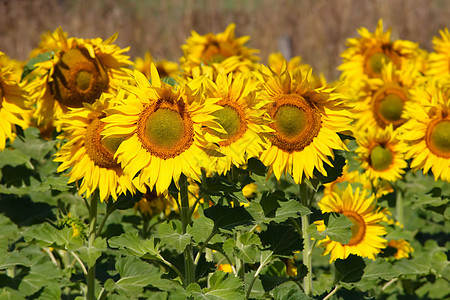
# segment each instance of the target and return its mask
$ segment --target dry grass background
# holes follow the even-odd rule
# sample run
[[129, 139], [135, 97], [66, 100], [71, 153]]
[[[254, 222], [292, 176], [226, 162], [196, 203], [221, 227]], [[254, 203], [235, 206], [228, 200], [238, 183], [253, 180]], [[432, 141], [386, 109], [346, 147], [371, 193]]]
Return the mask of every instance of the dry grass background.
[[0, 49], [11, 57], [22, 60], [26, 60], [30, 51], [37, 45], [43, 32], [52, 31], [60, 26], [72, 36], [84, 38], [101, 37], [105, 39], [117, 31], [119, 36], [116, 42], [121, 47], [131, 46], [130, 57], [143, 56], [148, 49], [156, 59], [164, 58], [177, 61], [182, 54], [181, 47], [192, 29], [202, 34], [209, 32], [222, 32], [231, 21], [237, 24], [236, 36], [251, 35], [248, 46], [259, 49], [264, 64], [269, 53], [280, 50], [280, 40], [288, 43], [291, 54], [301, 56], [318, 71], [323, 72], [328, 79], [335, 79], [339, 74], [336, 68], [341, 62], [339, 55], [345, 48], [345, 39], [357, 36], [356, 29], [362, 26], [367, 27], [373, 32], [379, 18], [383, 18], [386, 27], [390, 26], [393, 30], [393, 38], [408, 39], [419, 43], [422, 48], [432, 50], [431, 38], [438, 35], [439, 28], [450, 27], [450, 1], [443, 0], [260, 0], [5, 0], [0, 0]]

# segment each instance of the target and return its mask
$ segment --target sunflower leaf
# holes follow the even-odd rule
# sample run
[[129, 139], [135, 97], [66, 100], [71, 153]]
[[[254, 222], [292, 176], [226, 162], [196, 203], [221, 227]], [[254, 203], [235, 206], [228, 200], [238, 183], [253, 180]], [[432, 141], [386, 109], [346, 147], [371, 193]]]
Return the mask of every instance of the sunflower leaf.
[[364, 273], [364, 269], [366, 265], [362, 258], [354, 255], [350, 255], [345, 259], [337, 259], [335, 262], [335, 266], [337, 271], [336, 276], [336, 281], [349, 282], [356, 282], [360, 281]]
[[54, 53], [53, 51], [49, 51], [47, 52], [38, 54], [37, 56], [29, 60], [25, 66], [24, 67], [23, 72], [21, 76], [21, 81], [29, 74], [34, 70], [36, 69], [36, 68], [35, 64], [38, 63], [50, 60], [53, 57]]
[[159, 237], [161, 238], [161, 242], [176, 249], [178, 252], [182, 252], [191, 241], [192, 236], [188, 233], [182, 234], [181, 223], [174, 221], [168, 221], [170, 222], [163, 223], [159, 225], [158, 230]]
[[238, 278], [230, 274], [220, 271], [216, 271], [211, 277], [209, 281], [210, 283], [210, 287], [201, 289], [201, 287], [196, 283], [190, 284], [187, 289], [187, 292], [196, 299], [226, 300], [233, 300], [244, 299], [244, 295], [243, 282]]
[[252, 224], [253, 218], [247, 211], [244, 207], [229, 207], [218, 204], [208, 208], [204, 210], [204, 215], [214, 221], [214, 226], [223, 230], [230, 231], [236, 227], [242, 225], [248, 225]]
[[159, 253], [159, 242], [153, 237], [147, 240], [143, 239], [138, 236], [137, 232], [129, 232], [123, 234], [119, 236], [113, 237], [108, 240], [108, 243], [111, 248], [116, 248], [123, 249], [127, 250], [128, 254], [146, 258], [155, 258]]
[[325, 239], [327, 236], [332, 240], [344, 244], [348, 244], [351, 238], [352, 234], [351, 228], [353, 224], [350, 219], [345, 216], [341, 214], [335, 217], [332, 213], [329, 217], [327, 228], [323, 232], [318, 232], [316, 224], [311, 224], [308, 228], [308, 232], [314, 239], [321, 240]]
[[105, 251], [107, 247], [106, 242], [104, 239], [100, 238], [96, 238], [93, 243], [93, 245], [85, 245], [76, 249], [72, 249], [70, 250], [74, 251], [79, 254], [80, 258], [89, 266], [87, 267], [92, 267], [100, 256]]
[[309, 297], [301, 290], [300, 289], [298, 285], [291, 281], [282, 284], [276, 287], [273, 291], [273, 296], [275, 300], [287, 300], [292, 299], [305, 300], [312, 299]]
[[272, 250], [275, 255], [286, 256], [291, 256], [294, 251], [301, 251], [303, 248], [303, 244], [302, 240], [299, 235], [292, 226], [288, 225], [278, 224], [272, 223], [268, 225], [267, 229], [259, 234], [259, 236], [263, 246], [263, 248]]

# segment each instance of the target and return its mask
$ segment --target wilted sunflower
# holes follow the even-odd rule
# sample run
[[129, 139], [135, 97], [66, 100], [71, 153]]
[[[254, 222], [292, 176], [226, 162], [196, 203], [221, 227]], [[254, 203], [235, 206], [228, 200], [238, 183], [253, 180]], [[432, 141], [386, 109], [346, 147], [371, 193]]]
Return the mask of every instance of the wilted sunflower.
[[30, 110], [27, 109], [26, 104], [26, 93], [22, 85], [19, 84], [20, 80], [20, 69], [15, 61], [10, 59], [2, 52], [0, 52], [0, 151], [5, 150], [5, 144], [7, 139], [11, 140], [14, 136], [14, 133], [16, 129], [16, 125], [20, 126], [24, 129], [28, 127], [30, 114]]
[[[450, 94], [448, 88], [437, 88], [430, 101], [426, 100], [420, 105], [418, 104], [405, 112], [410, 120], [402, 126], [401, 130], [402, 134], [401, 137], [406, 143], [405, 149], [406, 153], [406, 157], [412, 159], [410, 166], [415, 171], [422, 169], [425, 174], [431, 169], [436, 181], [440, 178], [445, 181], [450, 182]], [[450, 84], [450, 78], [446, 80]]]
[[[356, 188], [354, 194], [351, 186], [349, 185], [344, 192], [342, 196], [336, 194], [332, 197], [323, 198], [318, 204], [323, 214], [334, 212], [345, 215], [354, 224], [351, 228], [352, 234], [351, 238], [348, 244], [344, 244], [331, 240], [328, 236], [323, 240], [318, 241], [318, 245], [325, 248], [323, 255], [330, 254], [330, 263], [337, 259], [345, 259], [351, 254], [356, 255], [374, 260], [376, 255], [381, 249], [386, 247], [386, 240], [380, 236], [387, 234], [385, 227], [380, 223], [383, 218], [383, 214], [377, 211], [374, 196], [367, 197], [366, 191]], [[323, 232], [326, 228], [323, 220], [315, 222], [319, 232]]]
[[259, 100], [255, 98], [256, 87], [258, 83], [249, 79], [249, 77], [242, 73], [235, 76], [231, 73], [227, 75], [219, 74], [214, 82], [211, 80], [206, 80], [207, 93], [210, 98], [218, 99], [217, 105], [221, 106], [221, 109], [213, 113], [213, 116], [217, 118], [217, 122], [222, 126], [226, 133], [215, 132], [213, 129], [209, 132], [220, 137], [222, 141], [218, 141], [219, 148], [218, 150], [223, 156], [217, 156], [212, 158], [215, 165], [215, 171], [220, 174], [224, 174], [228, 172], [232, 165], [239, 166], [246, 164], [248, 159], [254, 157], [258, 157], [265, 148], [269, 134], [274, 131], [268, 126], [269, 120], [267, 115], [259, 108], [268, 102]]
[[154, 61], [151, 53], [147, 51], [145, 54], [144, 58], [137, 57], [135, 60], [135, 69], [139, 71], [145, 75], [149, 80], [150, 78], [151, 68], [151, 64], [154, 63], [156, 67], [161, 78], [168, 77], [172, 77], [176, 75], [179, 71], [179, 66], [177, 63], [166, 60]]
[[431, 52], [429, 55], [428, 60], [427, 75], [433, 76], [450, 75], [450, 33], [447, 27], [443, 30], [438, 31], [442, 37], [433, 37], [432, 41], [434, 45], [435, 52]]
[[[29, 86], [32, 98], [36, 105], [36, 116], [38, 126], [45, 126], [52, 123], [59, 130], [58, 120], [70, 107], [77, 108], [83, 107], [83, 103], [93, 103], [104, 92], [111, 91], [117, 87], [117, 83], [127, 78], [128, 71], [127, 66], [133, 64], [124, 53], [128, 48], [122, 49], [112, 44], [118, 35], [114, 35], [105, 41], [99, 38], [91, 39], [67, 38], [67, 34], [59, 28], [50, 37], [55, 40], [50, 50], [52, 54], [50, 60], [34, 64], [36, 68], [30, 76], [32, 80]], [[53, 49], [56, 44], [58, 49]]]
[[350, 114], [343, 103], [340, 94], [335, 92], [334, 88], [326, 86], [314, 89], [314, 82], [311, 78], [311, 72], [303, 74], [299, 68], [289, 72], [284, 64], [281, 73], [277, 73], [264, 66], [255, 74], [263, 85], [264, 90], [258, 97], [272, 101], [265, 107], [273, 121], [270, 125], [276, 132], [270, 139], [270, 143], [259, 159], [269, 168], [269, 174], [273, 172], [278, 180], [283, 173], [290, 173], [296, 183], [301, 182], [304, 174], [307, 178], [313, 177], [314, 168], [325, 175], [324, 163], [332, 165], [329, 158], [334, 156], [333, 150], [347, 149], [337, 133], [351, 131], [350, 122]]
[[191, 32], [192, 35], [186, 40], [186, 44], [182, 45], [184, 56], [180, 59], [182, 67], [188, 74], [193, 67], [201, 65], [220, 64], [232, 57], [236, 57], [241, 63], [236, 65], [241, 71], [251, 69], [253, 65], [259, 58], [253, 54], [260, 52], [258, 50], [245, 47], [245, 43], [250, 39], [246, 36], [235, 38], [235, 24], [233, 23], [226, 28], [224, 32], [216, 34], [210, 33], [204, 35], [200, 35], [194, 31]]
[[122, 86], [130, 93], [126, 98], [122, 93], [116, 99], [117, 105], [107, 110], [110, 115], [104, 119], [107, 124], [103, 133], [108, 137], [119, 137], [124, 139], [116, 153], [116, 157], [126, 173], [133, 177], [137, 175], [140, 184], [147, 184], [151, 189], [156, 188], [156, 192], [160, 194], [167, 190], [173, 179], [177, 185], [181, 174], [199, 181], [201, 172], [201, 166], [209, 164], [209, 158], [205, 150], [212, 146], [206, 138], [203, 127], [209, 127], [220, 132], [221, 128], [214, 120], [213, 113], [221, 107], [215, 104], [218, 100], [210, 99], [206, 100], [198, 90], [193, 91], [188, 85], [180, 85], [178, 89], [162, 82], [154, 65], [152, 63], [151, 76], [151, 85], [142, 73], [135, 71], [134, 76], [137, 85], [126, 85]]
[[128, 191], [134, 193], [136, 189], [133, 183], [131, 177], [123, 173], [122, 169], [113, 156], [122, 139], [118, 138], [108, 137], [103, 138], [101, 132], [106, 124], [101, 120], [105, 115], [103, 111], [109, 106], [109, 95], [103, 93], [102, 97], [92, 104], [85, 103], [83, 108], [71, 108], [62, 120], [63, 124], [64, 136], [68, 141], [59, 149], [54, 160], [62, 163], [58, 168], [58, 173], [70, 168], [68, 175], [70, 176], [69, 183], [75, 181], [82, 180], [79, 190], [80, 195], [85, 194], [85, 197], [89, 197], [94, 191], [98, 189], [101, 202], [109, 199], [110, 194], [115, 201], [119, 195]]
[[410, 254], [410, 253], [414, 252], [414, 250], [411, 246], [409, 242], [403, 239], [398, 239], [400, 240], [390, 240], [387, 246], [391, 248], [395, 249], [395, 253], [393, 255], [395, 259], [409, 258]]
[[374, 33], [369, 32], [366, 28], [363, 27], [357, 30], [361, 37], [355, 38], [349, 38], [346, 43], [347, 49], [341, 55], [343, 62], [338, 68], [342, 73], [341, 78], [350, 80], [357, 79], [380, 77], [383, 64], [392, 62], [396, 69], [404, 69], [405, 66], [413, 62], [418, 69], [423, 68], [423, 62], [425, 59], [425, 52], [419, 48], [417, 43], [405, 40], [399, 40], [391, 41], [391, 27], [385, 33], [383, 30], [383, 21], [380, 19]]
[[403, 113], [406, 108], [414, 103], [415, 99], [410, 96], [410, 91], [415, 85], [418, 80], [421, 76], [417, 70], [411, 67], [403, 71], [396, 70], [391, 62], [382, 68], [381, 78], [374, 78], [366, 80], [367, 88], [360, 91], [360, 97], [354, 110], [356, 123], [354, 124], [358, 130], [374, 127], [383, 129], [392, 124], [394, 129], [402, 125], [405, 121]]
[[374, 179], [380, 178], [390, 181], [395, 181], [401, 178], [405, 172], [404, 169], [408, 166], [405, 160], [405, 146], [398, 136], [398, 132], [394, 131], [391, 125], [384, 129], [368, 128], [367, 131], [359, 131], [354, 135], [359, 146], [355, 151], [358, 155], [358, 161], [360, 161], [362, 168], [366, 171], [369, 178]]

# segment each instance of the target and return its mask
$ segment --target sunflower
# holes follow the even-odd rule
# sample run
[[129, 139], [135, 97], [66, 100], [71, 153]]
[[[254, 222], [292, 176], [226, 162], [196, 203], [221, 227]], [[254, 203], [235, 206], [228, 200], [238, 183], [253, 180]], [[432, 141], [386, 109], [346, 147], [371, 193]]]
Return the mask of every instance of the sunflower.
[[250, 80], [243, 72], [235, 76], [231, 73], [227, 75], [222, 74], [218, 74], [214, 82], [206, 79], [207, 93], [210, 98], [218, 99], [217, 105], [221, 106], [221, 109], [213, 113], [213, 116], [217, 118], [217, 122], [222, 126], [226, 133], [221, 133], [210, 130], [211, 133], [220, 137], [221, 141], [218, 142], [219, 148], [218, 150], [222, 155], [213, 158], [215, 165], [215, 171], [219, 174], [226, 174], [230, 169], [232, 165], [239, 167], [247, 163], [248, 158], [258, 157], [265, 148], [269, 134], [273, 131], [268, 125], [269, 119], [264, 112], [258, 109], [268, 102], [255, 99], [255, 92], [258, 83]]
[[431, 99], [425, 99], [422, 104], [418, 104], [405, 112], [410, 120], [401, 127], [401, 137], [406, 143], [405, 147], [406, 157], [412, 159], [410, 166], [414, 171], [422, 169], [425, 174], [431, 169], [436, 181], [440, 178], [445, 181], [450, 182], [450, 93], [448, 87], [450, 83], [450, 78], [447, 77], [447, 87], [437, 87]]
[[404, 258], [409, 258], [410, 254], [411, 253], [415, 250], [411, 247], [410, 243], [403, 239], [398, 239], [400, 240], [390, 240], [388, 244], [388, 248], [392, 248], [395, 249], [395, 253], [393, 254], [394, 258], [398, 260]]
[[20, 126], [24, 129], [28, 126], [29, 122], [30, 110], [27, 109], [26, 102], [26, 93], [22, 85], [19, 84], [20, 78], [20, 68], [15, 61], [11, 60], [2, 52], [0, 52], [0, 151], [5, 150], [6, 140], [8, 139], [12, 140], [16, 129], [16, 125]]
[[436, 51], [429, 54], [428, 61], [427, 75], [433, 76], [450, 75], [450, 33], [447, 27], [443, 30], [439, 31], [441, 37], [433, 37], [432, 42], [434, 45], [434, 49]]
[[394, 131], [391, 125], [382, 130], [374, 128], [368, 128], [367, 131], [360, 131], [354, 134], [359, 147], [355, 151], [358, 156], [357, 160], [361, 162], [361, 167], [366, 171], [369, 178], [374, 179], [378, 178], [393, 181], [400, 179], [405, 172], [404, 170], [408, 165], [405, 159], [405, 146], [398, 136], [398, 132]]
[[201, 167], [208, 166], [209, 158], [205, 150], [213, 146], [204, 131], [204, 127], [209, 127], [215, 130], [224, 132], [220, 125], [215, 122], [213, 114], [221, 107], [216, 104], [217, 99], [208, 99], [204, 98], [201, 90], [192, 90], [188, 84], [173, 87], [161, 81], [154, 63], [151, 67], [151, 85], [142, 73], [134, 70], [135, 85], [123, 85], [129, 94], [126, 98], [121, 92], [115, 100], [117, 105], [107, 110], [110, 115], [103, 120], [107, 123], [103, 132], [106, 137], [119, 137], [124, 139], [116, 153], [116, 157], [126, 173], [133, 177], [137, 176], [140, 184], [147, 184], [152, 190], [155, 186], [157, 194], [165, 193], [173, 179], [177, 185], [182, 172], [189, 178], [200, 181]]
[[251, 69], [253, 65], [259, 58], [253, 54], [260, 52], [258, 50], [245, 47], [245, 43], [250, 39], [246, 36], [235, 38], [235, 24], [231, 23], [225, 30], [226, 31], [217, 34], [209, 33], [205, 35], [200, 35], [194, 31], [191, 32], [192, 35], [186, 40], [186, 44], [182, 45], [182, 48], [184, 55], [180, 60], [182, 68], [189, 73], [192, 68], [200, 65], [221, 64], [229, 58], [232, 57], [236, 57], [241, 63], [236, 66], [242, 71]]
[[168, 77], [174, 77], [179, 71], [179, 66], [177, 63], [166, 60], [154, 61], [151, 53], [147, 51], [145, 54], [144, 58], [137, 57], [135, 60], [135, 69], [139, 71], [145, 75], [149, 80], [150, 78], [151, 63], [154, 63], [156, 67], [161, 78]]
[[109, 106], [109, 99], [113, 96], [106, 94], [102, 94], [102, 97], [92, 104], [85, 103], [83, 108], [70, 108], [69, 111], [62, 120], [63, 124], [64, 136], [68, 141], [59, 150], [54, 161], [63, 163], [57, 168], [58, 172], [62, 172], [67, 169], [71, 168], [67, 175], [70, 176], [69, 183], [72, 182], [82, 180], [79, 190], [80, 195], [84, 194], [87, 199], [94, 191], [98, 189], [101, 202], [108, 200], [110, 194], [115, 201], [119, 195], [128, 191], [134, 193], [136, 189], [131, 177], [123, 173], [122, 169], [113, 156], [122, 139], [107, 137], [102, 139], [101, 132], [106, 125], [102, 119], [105, 115], [103, 111]]
[[142, 199], [135, 203], [134, 207], [135, 211], [139, 211], [144, 217], [150, 217], [161, 214], [166, 218], [170, 213], [172, 208], [172, 204], [169, 199], [167, 193], [158, 195], [157, 193], [151, 190], [147, 187], [145, 192], [142, 197]]
[[[341, 197], [337, 193], [332, 197], [323, 198], [318, 204], [323, 214], [333, 212], [345, 215], [353, 224], [351, 228], [352, 234], [351, 238], [348, 244], [344, 244], [331, 240], [328, 236], [323, 240], [318, 241], [318, 245], [325, 248], [323, 255], [330, 254], [330, 263], [337, 259], [345, 259], [351, 254], [356, 255], [374, 260], [376, 255], [381, 249], [386, 247], [386, 240], [381, 237], [387, 233], [385, 227], [380, 223], [383, 218], [383, 214], [377, 211], [374, 196], [367, 197], [366, 191], [358, 188], [353, 192], [352, 187], [348, 186]], [[326, 228], [323, 220], [315, 222], [319, 232], [323, 232]]]
[[405, 121], [403, 113], [405, 109], [416, 101], [415, 98], [411, 97], [410, 92], [420, 80], [421, 76], [417, 70], [411, 67], [403, 71], [396, 70], [391, 62], [383, 66], [380, 78], [373, 78], [365, 81], [367, 87], [361, 90], [359, 94], [359, 99], [354, 110], [356, 120], [355, 125], [358, 130], [363, 130], [367, 128], [374, 127], [381, 129], [385, 128], [391, 124], [395, 129], [402, 125]]
[[67, 34], [59, 28], [51, 36], [53, 42], [49, 50], [53, 54], [50, 60], [34, 64], [36, 68], [32, 73], [29, 86], [31, 97], [36, 105], [36, 112], [35, 116], [38, 126], [56, 126], [59, 132], [61, 123], [57, 121], [67, 112], [69, 107], [82, 108], [84, 103], [93, 103], [104, 92], [110, 92], [117, 88], [117, 83], [126, 79], [129, 72], [127, 66], [133, 64], [124, 53], [128, 48], [122, 49], [112, 44], [118, 35], [114, 35], [105, 41], [99, 38], [91, 39], [67, 38]]
[[269, 174], [274, 173], [276, 178], [280, 179], [282, 173], [290, 173], [296, 183], [301, 182], [304, 174], [307, 178], [313, 177], [314, 168], [325, 175], [324, 163], [332, 165], [328, 157], [334, 157], [333, 150], [347, 149], [337, 133], [341, 132], [351, 132], [350, 124], [351, 120], [349, 112], [344, 104], [340, 94], [335, 92], [334, 88], [326, 86], [314, 89], [314, 83], [311, 77], [311, 71], [304, 75], [299, 68], [289, 72], [284, 65], [279, 74], [264, 66], [255, 74], [262, 84], [263, 90], [258, 97], [272, 101], [264, 107], [273, 121], [270, 125], [275, 131], [266, 150], [262, 153], [260, 159], [269, 169]]
[[385, 33], [383, 30], [383, 21], [380, 19], [374, 33], [369, 32], [366, 28], [363, 27], [357, 30], [361, 37], [347, 39], [347, 49], [341, 55], [343, 62], [337, 69], [342, 71], [341, 78], [350, 80], [370, 78], [377, 78], [381, 77], [381, 71], [384, 63], [392, 62], [395, 68], [403, 70], [406, 65], [413, 63], [418, 69], [422, 69], [425, 59], [425, 52], [419, 48], [417, 43], [405, 40], [399, 40], [391, 41], [391, 31], [390, 27]]

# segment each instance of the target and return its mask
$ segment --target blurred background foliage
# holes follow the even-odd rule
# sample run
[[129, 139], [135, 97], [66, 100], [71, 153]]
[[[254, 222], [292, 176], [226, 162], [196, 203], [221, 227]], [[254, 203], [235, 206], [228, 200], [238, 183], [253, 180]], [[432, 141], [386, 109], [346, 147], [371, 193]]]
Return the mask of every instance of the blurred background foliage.
[[447, 0], [338, 0], [222, 0], [218, 1], [206, 0], [22, 0], [0, 0], [0, 50], [13, 58], [24, 60], [28, 59], [29, 52], [36, 47], [43, 32], [55, 30], [59, 25], [72, 36], [87, 38], [99, 37], [106, 39], [117, 31], [119, 35], [116, 43], [121, 47], [131, 46], [129, 54], [133, 59], [137, 56], [143, 57], [146, 50], [150, 51], [156, 60], [165, 59], [177, 61], [182, 54], [181, 46], [193, 29], [201, 34], [222, 32], [230, 22], [237, 23], [236, 36], [250, 35], [249, 47], [260, 49], [261, 62], [266, 63], [270, 52], [281, 51], [286, 57], [299, 55], [316, 70], [323, 73], [328, 80], [336, 79], [339, 73], [335, 68], [341, 63], [340, 54], [345, 48], [346, 38], [358, 36], [356, 29], [363, 26], [374, 32], [378, 18], [383, 18], [386, 29], [389, 25], [393, 30], [392, 39], [407, 39], [419, 43], [422, 48], [432, 51], [432, 36], [439, 36], [438, 30], [449, 26], [450, 4]]

